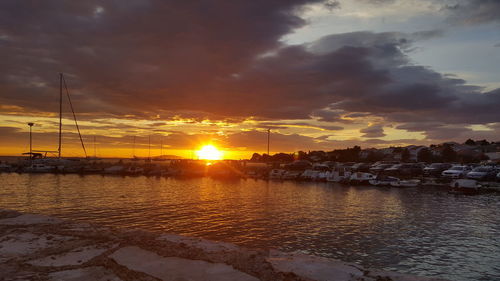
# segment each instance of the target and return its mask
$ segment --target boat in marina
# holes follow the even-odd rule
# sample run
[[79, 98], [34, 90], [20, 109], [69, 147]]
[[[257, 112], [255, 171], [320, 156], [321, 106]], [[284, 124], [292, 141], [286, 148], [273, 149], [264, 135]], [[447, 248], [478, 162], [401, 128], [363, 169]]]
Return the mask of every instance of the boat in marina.
[[376, 176], [370, 173], [358, 172], [354, 172], [349, 178], [349, 183], [352, 184], [369, 184], [370, 180], [372, 180], [376, 178]]
[[417, 179], [411, 179], [409, 180], [401, 180], [393, 181], [389, 184], [393, 187], [416, 187], [420, 185], [421, 181]]
[[400, 179], [395, 177], [383, 175], [378, 175], [374, 178], [376, 179], [369, 180], [369, 182], [371, 185], [378, 186], [389, 186], [394, 182], [399, 182], [400, 180]]
[[268, 177], [270, 178], [268, 179], [282, 179], [282, 178], [286, 171], [282, 169], [272, 169], [269, 173]]
[[50, 173], [55, 172], [57, 171], [57, 167], [44, 164], [45, 163], [33, 163], [29, 166], [24, 168], [23, 171], [23, 172], [32, 173]]
[[472, 179], [455, 179], [457, 180], [453, 180], [450, 184], [449, 192], [455, 194], [465, 194], [470, 195], [479, 194], [482, 188], [482, 185], [477, 182], [479, 181]]
[[[86, 158], [88, 157], [78, 123], [67, 85], [63, 73], [59, 73], [59, 121], [58, 150], [54, 151], [32, 150], [31, 143], [31, 128], [35, 123], [27, 123], [30, 127], [30, 151], [27, 153], [23, 153], [23, 155], [28, 155], [29, 164], [20, 171], [31, 173], [60, 172], [76, 172], [75, 163], [79, 164], [80, 159], [72, 158], [62, 158], [62, 131], [63, 125], [62, 121], [63, 113], [62, 107], [63, 103], [63, 90], [64, 88], [70, 106], [75, 124], [82, 147]], [[56, 154], [56, 157], [47, 157], [47, 154]]]

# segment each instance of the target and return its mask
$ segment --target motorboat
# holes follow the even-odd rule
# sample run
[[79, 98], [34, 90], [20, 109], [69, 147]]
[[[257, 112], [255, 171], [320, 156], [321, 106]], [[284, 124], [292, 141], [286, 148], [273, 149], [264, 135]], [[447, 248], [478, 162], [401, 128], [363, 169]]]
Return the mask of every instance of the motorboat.
[[303, 180], [312, 180], [317, 177], [317, 174], [321, 171], [310, 169], [306, 169], [300, 176], [299, 178]]
[[125, 171], [125, 167], [120, 165], [115, 165], [104, 169], [104, 173], [107, 174], [120, 174], [124, 172]]
[[56, 168], [55, 166], [48, 165], [41, 163], [33, 163], [29, 166], [25, 167], [23, 171], [29, 173], [48, 173], [53, 172], [57, 169]]
[[421, 181], [416, 179], [411, 179], [409, 180], [400, 180], [391, 182], [390, 185], [393, 187], [416, 187], [420, 185]]
[[139, 166], [129, 166], [126, 170], [126, 174], [129, 175], [140, 175], [144, 173], [144, 168], [143, 168]]
[[4, 163], [0, 163], [0, 172], [8, 172], [12, 171], [12, 166], [10, 164]]
[[293, 171], [287, 171], [282, 175], [282, 179], [291, 180], [298, 179], [300, 177], [301, 173], [301, 171], [295, 171], [291, 170]]
[[268, 177], [270, 178], [268, 179], [282, 179], [282, 177], [285, 173], [286, 171], [282, 169], [272, 169], [269, 173]]
[[369, 181], [375, 179], [376, 177], [376, 176], [370, 173], [359, 172], [355, 172], [350, 176], [349, 181], [350, 184], [369, 184]]
[[482, 187], [476, 180], [472, 179], [456, 179], [458, 180], [454, 180], [450, 183], [450, 187], [449, 191], [450, 193], [459, 194], [470, 194], [470, 195], [479, 193]]
[[328, 172], [326, 179], [329, 182], [338, 182], [336, 183], [347, 181], [350, 177], [352, 173], [348, 170], [342, 167], [340, 168], [336, 168], [332, 171]]
[[382, 175], [377, 175], [375, 179], [369, 180], [369, 182], [371, 185], [378, 186], [389, 186], [391, 183], [400, 181], [398, 178], [390, 176]]

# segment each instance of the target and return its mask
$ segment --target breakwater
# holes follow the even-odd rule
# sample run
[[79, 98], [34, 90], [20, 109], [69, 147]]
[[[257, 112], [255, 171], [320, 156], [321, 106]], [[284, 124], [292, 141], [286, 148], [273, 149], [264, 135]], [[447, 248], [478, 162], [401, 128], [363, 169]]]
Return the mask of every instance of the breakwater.
[[85, 223], [78, 223], [36, 214], [27, 214], [6, 210], [0, 210], [0, 279], [5, 280], [188, 280], [215, 280], [219, 281], [230, 280], [254, 281], [261, 280], [298, 280], [309, 281], [337, 280], [396, 281], [443, 280], [415, 276], [364, 268], [358, 265], [335, 260], [300, 254], [290, 254], [274, 250], [248, 249], [231, 244], [169, 234], [154, 233], [138, 230], [124, 230]]

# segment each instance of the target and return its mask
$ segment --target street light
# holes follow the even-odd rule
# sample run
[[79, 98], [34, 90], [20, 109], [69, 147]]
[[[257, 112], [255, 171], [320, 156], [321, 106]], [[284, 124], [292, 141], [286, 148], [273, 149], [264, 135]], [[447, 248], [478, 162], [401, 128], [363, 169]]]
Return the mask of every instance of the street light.
[[35, 123], [29, 122], [28, 125], [30, 129], [30, 151], [29, 155], [30, 159], [30, 164], [31, 162], [33, 157], [32, 156], [32, 127], [34, 124]]

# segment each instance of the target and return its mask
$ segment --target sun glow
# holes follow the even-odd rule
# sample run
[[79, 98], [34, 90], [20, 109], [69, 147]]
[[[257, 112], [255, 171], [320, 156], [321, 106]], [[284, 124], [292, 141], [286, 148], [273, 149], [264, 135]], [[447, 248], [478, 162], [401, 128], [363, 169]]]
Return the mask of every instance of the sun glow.
[[216, 148], [215, 146], [211, 145], [206, 145], [196, 152], [196, 153], [199, 159], [206, 160], [221, 160], [223, 156], [223, 153]]

